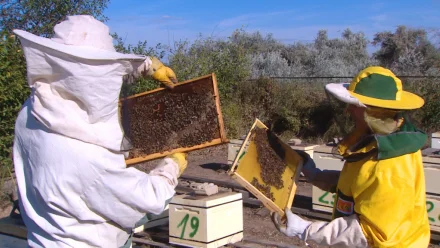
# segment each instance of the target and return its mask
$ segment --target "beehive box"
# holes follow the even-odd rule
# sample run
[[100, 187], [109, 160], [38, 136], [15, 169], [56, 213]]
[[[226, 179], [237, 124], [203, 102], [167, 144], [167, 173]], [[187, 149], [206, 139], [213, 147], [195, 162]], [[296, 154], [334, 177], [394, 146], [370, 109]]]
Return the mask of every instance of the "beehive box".
[[[279, 213], [281, 217], [284, 216], [284, 209], [291, 207], [296, 190], [298, 181], [302, 166], [302, 157], [277, 137], [273, 135], [261, 121], [257, 119], [251, 128], [237, 155], [231, 168], [228, 173], [234, 179], [259, 199], [270, 211]], [[262, 167], [260, 161], [265, 161]]]
[[291, 145], [289, 144], [292, 149], [296, 151], [299, 151], [307, 153], [310, 157], [311, 158], [313, 158], [314, 150], [315, 146], [316, 147], [320, 145], [307, 144]]
[[432, 133], [431, 138], [431, 147], [436, 149], [440, 149], [440, 132], [435, 132], [437, 133]]
[[424, 171], [426, 183], [426, 192], [427, 208], [429, 220], [430, 226], [431, 224], [431, 229], [435, 229], [436, 231], [440, 231], [440, 184], [438, 179], [440, 178], [440, 149], [435, 149], [429, 148], [422, 151], [424, 155], [423, 157]]
[[[316, 167], [322, 170], [342, 170], [344, 162], [337, 158], [332, 155], [332, 146], [322, 145], [314, 148], [313, 157]], [[312, 209], [327, 212], [332, 212], [333, 208], [334, 200], [337, 195], [326, 191], [324, 191], [315, 186], [312, 186]]]
[[[230, 141], [228, 145], [228, 165], [232, 165], [242, 145], [244, 141], [244, 139], [235, 139]], [[247, 149], [247, 146], [244, 148]]]
[[133, 147], [126, 161], [128, 165], [159, 158], [177, 152], [186, 152], [227, 142], [221, 110], [219, 96], [215, 74], [208, 75], [176, 84], [173, 90], [161, 88], [121, 99], [120, 104], [123, 125], [125, 130], [129, 130], [128, 136], [131, 140]]
[[243, 207], [242, 194], [234, 192], [223, 192], [211, 196], [191, 195], [180, 195], [173, 197], [169, 205], [169, 242], [173, 244], [192, 247], [218, 247], [243, 240]]

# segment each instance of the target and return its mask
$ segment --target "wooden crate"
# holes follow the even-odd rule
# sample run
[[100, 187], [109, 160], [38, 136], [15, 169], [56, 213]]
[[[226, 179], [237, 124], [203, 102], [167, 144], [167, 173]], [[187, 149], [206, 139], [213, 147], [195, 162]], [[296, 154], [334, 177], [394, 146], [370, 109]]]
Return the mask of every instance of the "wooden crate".
[[[135, 143], [130, 153], [135, 155], [126, 159], [126, 164], [129, 166], [137, 163], [164, 157], [170, 154], [178, 152], [187, 152], [229, 142], [225, 136], [224, 125], [221, 109], [216, 77], [214, 73], [208, 75], [186, 81], [176, 84], [173, 90], [168, 93], [164, 94], [169, 89], [161, 88], [131, 96], [120, 100], [120, 107], [124, 104], [126, 111], [134, 111], [133, 108], [142, 104], [152, 111], [163, 111], [167, 108], [166, 104], [148, 105], [142, 101], [153, 101], [158, 102], [171, 94], [194, 94], [208, 91], [212, 93], [212, 100], [208, 104], [212, 104], [206, 108], [215, 109], [217, 117], [215, 131], [212, 136], [212, 140], [207, 140], [200, 143], [185, 147], [179, 146], [170, 147], [169, 145], [163, 145], [162, 149], [146, 154], [138, 151]], [[184, 131], [188, 135], [196, 131], [191, 124], [186, 124], [178, 131]], [[164, 137], [160, 141], [164, 143], [170, 141], [178, 141], [182, 138], [176, 132], [173, 137]], [[178, 117], [179, 109], [176, 109], [169, 118], [179, 120], [183, 118], [190, 118], [190, 116]], [[209, 109], [205, 113], [202, 111], [197, 111], [197, 118], [201, 118], [208, 113]], [[135, 127], [145, 130], [144, 135], [150, 130], [151, 126], [146, 126]], [[159, 139], [148, 139], [148, 137], [143, 140], [152, 144]], [[127, 112], [127, 116], [131, 116], [131, 112]], [[188, 107], [183, 104], [182, 108]], [[168, 123], [173, 122], [168, 120]], [[209, 114], [213, 114], [211, 111]], [[137, 133], [143, 133], [138, 131]]]
[[256, 146], [253, 139], [252, 131], [256, 128], [268, 129], [260, 120], [256, 119], [250, 130], [237, 155], [231, 168], [228, 172], [231, 177], [257, 197], [264, 205], [268, 209], [273, 212], [277, 212], [284, 217], [284, 208], [291, 208], [296, 190], [298, 181], [302, 167], [302, 157], [290, 147], [278, 138], [278, 141], [281, 145], [285, 153], [285, 161], [287, 165], [282, 177], [284, 185], [280, 190], [272, 186], [271, 186], [270, 191], [273, 195], [276, 201], [273, 201], [267, 197], [250, 183], [255, 177], [261, 185], [266, 186], [260, 175], [261, 167], [258, 161], [258, 155]]

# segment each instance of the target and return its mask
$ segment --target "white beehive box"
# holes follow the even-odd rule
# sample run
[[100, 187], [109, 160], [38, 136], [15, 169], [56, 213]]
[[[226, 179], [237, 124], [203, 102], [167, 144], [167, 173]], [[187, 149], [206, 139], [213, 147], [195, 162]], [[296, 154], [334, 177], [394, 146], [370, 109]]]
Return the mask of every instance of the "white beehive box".
[[424, 171], [426, 183], [426, 194], [427, 208], [429, 220], [430, 225], [432, 230], [440, 231], [440, 184], [439, 180], [440, 176], [440, 151], [437, 149], [428, 148], [423, 151], [425, 155], [423, 157]]
[[[315, 163], [316, 167], [322, 170], [342, 170], [344, 162], [337, 158], [333, 156], [332, 151], [333, 146], [322, 145], [320, 146], [314, 147], [313, 155], [313, 159]], [[312, 189], [312, 202], [313, 210], [317, 210], [327, 212], [333, 212], [333, 203], [334, 205], [335, 194], [322, 190], [317, 187], [313, 186]]]
[[440, 149], [440, 132], [435, 132], [437, 133], [432, 133], [431, 138], [431, 147], [436, 149]]
[[209, 196], [180, 195], [173, 197], [169, 205], [169, 243], [191, 247], [218, 247], [243, 240], [243, 207], [242, 194], [233, 192], [225, 192]]
[[303, 151], [308, 154], [311, 158], [313, 158], [314, 150], [314, 148], [320, 146], [318, 145], [307, 144], [291, 145], [289, 144], [292, 149], [295, 150]]
[[[232, 165], [242, 145], [244, 141], [243, 139], [233, 139], [235, 140], [230, 140], [228, 146], [228, 165]], [[247, 149], [247, 146], [246, 147]]]

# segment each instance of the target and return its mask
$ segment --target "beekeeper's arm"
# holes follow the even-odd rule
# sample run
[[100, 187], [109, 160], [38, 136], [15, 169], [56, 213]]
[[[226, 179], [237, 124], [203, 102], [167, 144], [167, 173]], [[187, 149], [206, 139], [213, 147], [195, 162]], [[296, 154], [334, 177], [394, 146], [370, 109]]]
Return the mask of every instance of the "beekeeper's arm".
[[366, 239], [361, 228], [358, 216], [356, 214], [346, 217], [337, 218], [330, 222], [317, 221], [315, 222], [307, 221], [292, 213], [289, 209], [285, 209], [287, 220], [287, 225], [283, 225], [280, 220], [280, 217], [275, 213], [273, 216], [273, 220], [278, 230], [287, 236], [292, 237], [297, 237], [306, 242], [310, 241], [314, 241], [321, 245], [343, 247], [369, 247]]
[[166, 88], [171, 89], [173, 88], [175, 83], [177, 83], [177, 79], [175, 74], [173, 70], [162, 63], [158, 58], [154, 57], [148, 57], [139, 67], [138, 65], [136, 70], [135, 77], [143, 76], [146, 77], [150, 77], [159, 82], [163, 84]]
[[138, 226], [140, 221], [145, 220], [145, 215], [150, 214], [159, 215], [164, 211], [168, 202], [175, 194], [174, 190], [178, 183], [177, 179], [186, 167], [187, 163], [185, 156], [181, 154], [175, 154], [167, 157], [154, 169], [148, 174], [140, 171], [134, 168], [126, 168], [124, 158], [115, 154], [102, 159], [102, 162], [110, 164], [120, 163], [121, 166], [107, 166], [106, 169], [100, 172], [98, 177], [93, 183], [81, 196], [91, 210], [95, 212], [102, 217], [115, 223], [123, 228], [128, 230]]
[[321, 170], [317, 168], [312, 158], [308, 154], [304, 152], [298, 151], [303, 158], [304, 159], [304, 163], [302, 168], [302, 172], [306, 178], [308, 182], [322, 190], [334, 193], [336, 192], [336, 187], [339, 179], [340, 171], [336, 170]]
[[[354, 197], [355, 204], [354, 209], [355, 214], [345, 217], [337, 218], [330, 222], [309, 222], [290, 212], [290, 210], [286, 209], [287, 219], [287, 226], [283, 227], [276, 219], [276, 213], [273, 220], [280, 231], [289, 236], [296, 236], [307, 242], [312, 240], [322, 245], [339, 245], [345, 247], [368, 247], [369, 244], [373, 247], [391, 247], [400, 242], [400, 238], [406, 235], [405, 229], [412, 224], [406, 219], [413, 206], [414, 198], [412, 187], [403, 179], [396, 178], [396, 175], [391, 176], [384, 173], [379, 175], [373, 175], [369, 178], [365, 180], [365, 188]], [[393, 180], [389, 179], [393, 176]]]

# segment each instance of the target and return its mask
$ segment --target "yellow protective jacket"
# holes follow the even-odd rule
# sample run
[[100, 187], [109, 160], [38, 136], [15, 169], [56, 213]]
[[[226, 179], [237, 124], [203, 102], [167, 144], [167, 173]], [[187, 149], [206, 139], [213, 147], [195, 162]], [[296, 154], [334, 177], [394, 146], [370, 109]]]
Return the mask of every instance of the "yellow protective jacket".
[[386, 136], [374, 135], [367, 135], [362, 132], [354, 132], [341, 143], [338, 148], [339, 152], [346, 160], [338, 180], [332, 222], [326, 224], [320, 223], [313, 224], [307, 232], [308, 239], [327, 245], [341, 245], [347, 247], [363, 247], [367, 246], [372, 247], [428, 247], [430, 239], [430, 228], [428, 220], [426, 204], [425, 179], [421, 153], [420, 149], [426, 140], [426, 134], [416, 129], [409, 123], [405, 123], [400, 132], [394, 133]]
[[[373, 137], [370, 143], [367, 138], [362, 141], [368, 145], [359, 145], [359, 149], [355, 148], [354, 152], [349, 151], [348, 147], [355, 145], [344, 143], [340, 145], [339, 150], [347, 160], [341, 172], [337, 188], [337, 195], [334, 207], [334, 217], [348, 216], [355, 213], [359, 216], [361, 228], [369, 244], [374, 247], [428, 247], [430, 238], [430, 228], [427, 214], [424, 170], [420, 148], [420, 140], [426, 140], [417, 132], [404, 137], [400, 144], [391, 144], [393, 149], [414, 145], [412, 153], [386, 155], [384, 150], [378, 151], [379, 146], [386, 142], [377, 138], [386, 136]], [[354, 133], [352, 139], [348, 139], [347, 143], [358, 139]], [[350, 162], [352, 155], [359, 155]], [[386, 139], [387, 143], [393, 143], [393, 140]], [[419, 142], [410, 137], [419, 138]], [[363, 158], [360, 154], [366, 154]]]

